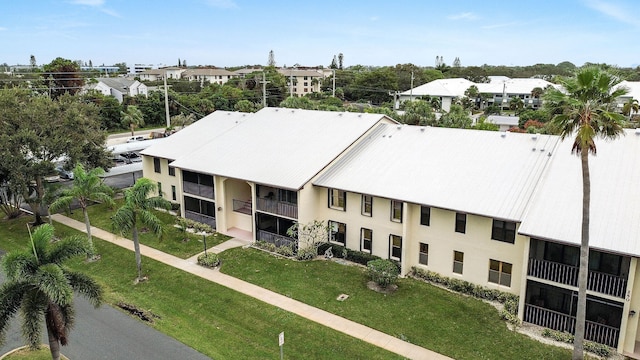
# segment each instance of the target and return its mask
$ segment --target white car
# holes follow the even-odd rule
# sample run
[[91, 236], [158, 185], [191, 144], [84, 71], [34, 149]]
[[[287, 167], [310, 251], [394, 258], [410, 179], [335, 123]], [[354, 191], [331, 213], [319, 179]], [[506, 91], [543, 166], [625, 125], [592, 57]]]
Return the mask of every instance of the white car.
[[140, 135], [136, 136], [133, 136], [128, 138], [126, 142], [128, 143], [140, 141], [144, 141], [145, 139], [145, 137]]

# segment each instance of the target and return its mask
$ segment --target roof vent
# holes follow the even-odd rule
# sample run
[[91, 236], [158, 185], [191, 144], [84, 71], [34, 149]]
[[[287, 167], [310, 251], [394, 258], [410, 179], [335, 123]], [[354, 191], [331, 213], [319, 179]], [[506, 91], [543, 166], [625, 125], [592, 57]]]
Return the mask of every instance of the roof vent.
[[399, 130], [403, 127], [400, 125], [398, 125], [397, 128]]
[[358, 117], [362, 117], [362, 114], [358, 114]]
[[549, 151], [547, 156], [550, 157], [552, 156], [552, 153], [550, 152]]
[[391, 136], [393, 135], [389, 135], [389, 138], [393, 137]]
[[638, 135], [640, 135], [640, 128], [636, 128], [635, 130], [635, 134]]
[[537, 135], [532, 135], [531, 138], [533, 140], [537, 140]]
[[295, 111], [296, 110], [291, 110], [291, 113], [294, 113]]
[[535, 146], [533, 149], [532, 147], [532, 151], [536, 151], [536, 150]]
[[545, 149], [541, 148], [540, 151], [543, 152], [544, 150]]
[[344, 113], [339, 113], [338, 116], [342, 116], [343, 114]]
[[277, 107], [275, 110], [276, 112], [280, 110], [278, 109]]
[[506, 132], [502, 132], [500, 136], [503, 138], [507, 137], [506, 136]]
[[419, 129], [421, 130], [419, 131], [424, 132], [425, 130], [425, 128], [423, 127]]

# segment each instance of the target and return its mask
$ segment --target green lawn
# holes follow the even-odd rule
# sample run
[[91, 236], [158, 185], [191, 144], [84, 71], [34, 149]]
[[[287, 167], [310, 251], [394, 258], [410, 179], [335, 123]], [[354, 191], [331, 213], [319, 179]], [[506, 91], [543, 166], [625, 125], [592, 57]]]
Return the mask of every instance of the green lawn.
[[[160, 211], [155, 211], [156, 216], [165, 224], [163, 237], [159, 240], [153, 233], [142, 231], [139, 235], [139, 240], [143, 244], [184, 259], [188, 258], [203, 251], [203, 242], [202, 235], [198, 235], [188, 232], [184, 233], [178, 228], [174, 227], [176, 216]], [[111, 217], [115, 212], [123, 203], [123, 199], [118, 199], [115, 206], [111, 208], [103, 204], [98, 204], [88, 207], [90, 221], [93, 226], [107, 230], [119, 234], [119, 230], [112, 227]], [[208, 248], [215, 246], [229, 239], [230, 237], [217, 233], [206, 238]], [[67, 216], [84, 223], [84, 218], [81, 209], [77, 209]], [[124, 237], [131, 238], [130, 233], [124, 233]]]
[[[51, 353], [48, 347], [42, 346], [40, 349], [36, 350], [23, 349], [19, 350], [4, 358], [4, 360], [51, 360]], [[62, 353], [61, 355], [61, 359], [68, 359]]]
[[[398, 291], [387, 296], [370, 290], [366, 286], [367, 279], [362, 267], [342, 265], [332, 261], [299, 262], [274, 256], [259, 250], [235, 248], [222, 253], [222, 272], [285, 295], [413, 343], [457, 359], [568, 359], [571, 355], [568, 350], [542, 344], [523, 335], [509, 330], [493, 307], [479, 300], [450, 292], [414, 279], [400, 279]], [[342, 293], [350, 295], [345, 302], [336, 301], [336, 297]]]
[[[400, 357], [379, 348], [330, 329], [218, 285], [147, 258], [143, 258], [143, 270], [150, 280], [133, 286], [136, 271], [133, 253], [109, 243], [96, 239], [95, 244], [98, 251], [102, 256], [101, 260], [93, 263], [86, 263], [82, 258], [70, 263], [71, 267], [89, 274], [103, 285], [107, 301], [112, 304], [123, 301], [152, 312], [160, 317], [152, 326], [212, 358], [219, 359], [275, 359], [279, 357], [278, 334], [285, 331], [285, 358], [292, 359], [396, 359]], [[31, 217], [24, 217], [13, 221], [0, 221], [0, 248], [8, 251], [29, 246], [26, 223]], [[73, 230], [57, 224], [56, 234], [72, 234]]]

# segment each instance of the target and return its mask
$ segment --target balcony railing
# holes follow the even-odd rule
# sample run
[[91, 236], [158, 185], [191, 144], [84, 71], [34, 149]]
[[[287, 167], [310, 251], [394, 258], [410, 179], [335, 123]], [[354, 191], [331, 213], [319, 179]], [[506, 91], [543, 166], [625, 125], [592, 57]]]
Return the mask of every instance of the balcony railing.
[[214, 190], [213, 186], [209, 186], [201, 185], [197, 183], [187, 182], [189, 181], [183, 181], [183, 189], [184, 193], [198, 195], [210, 199], [214, 199]]
[[[528, 266], [528, 275], [534, 277], [572, 286], [577, 286], [578, 273], [579, 267], [568, 265], [550, 261], [530, 258]], [[626, 290], [627, 280], [621, 277], [599, 272], [589, 271], [588, 278], [588, 289], [593, 291], [620, 298], [624, 298]]]
[[252, 213], [252, 205], [251, 201], [243, 201], [235, 199], [233, 199], [233, 211], [238, 212], [249, 215], [253, 214]]
[[[555, 330], [567, 332], [574, 334], [576, 321], [574, 317], [565, 314], [529, 304], [525, 304], [525, 308], [523, 321], [537, 325]], [[618, 328], [590, 321], [586, 321], [585, 328], [585, 339], [607, 345], [611, 347], [617, 347], [619, 335], [619, 330]]]
[[197, 221], [208, 225], [215, 229], [216, 227], [216, 218], [212, 217], [192, 211], [185, 211], [185, 218]]
[[263, 230], [258, 230], [257, 235], [257, 241], [263, 241], [274, 244], [278, 247], [285, 246], [291, 246], [296, 252], [297, 246], [297, 240], [286, 236], [276, 234]]
[[279, 215], [285, 216], [291, 218], [297, 219], [298, 215], [298, 207], [296, 204], [274, 200], [262, 198], [257, 198], [257, 210]]

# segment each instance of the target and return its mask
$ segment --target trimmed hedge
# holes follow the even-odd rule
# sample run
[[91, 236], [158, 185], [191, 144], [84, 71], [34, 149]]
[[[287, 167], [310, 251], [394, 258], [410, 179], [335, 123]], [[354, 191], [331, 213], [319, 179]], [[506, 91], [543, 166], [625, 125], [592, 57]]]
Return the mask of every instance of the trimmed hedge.
[[367, 271], [372, 281], [376, 282], [379, 286], [384, 287], [394, 284], [397, 280], [399, 273], [397, 266], [393, 262], [389, 260], [377, 259], [368, 262], [367, 267]]
[[218, 266], [220, 262], [220, 260], [217, 254], [209, 252], [205, 255], [204, 253], [198, 256], [197, 261], [199, 265], [212, 268]]
[[365, 252], [354, 250], [348, 249], [344, 246], [335, 244], [328, 243], [324, 243], [318, 246], [318, 255], [323, 256], [327, 249], [331, 248], [333, 253], [334, 257], [339, 258], [343, 258], [346, 260], [363, 265], [367, 266], [368, 262], [375, 260], [382, 259], [379, 257]]
[[[607, 358], [613, 354], [613, 349], [603, 344], [598, 343], [589, 341], [584, 341], [584, 349], [587, 351], [597, 355], [603, 357]], [[567, 332], [562, 332], [546, 328], [544, 328], [541, 334], [544, 337], [550, 338], [554, 340], [570, 344], [573, 344], [574, 339], [574, 335]]]

